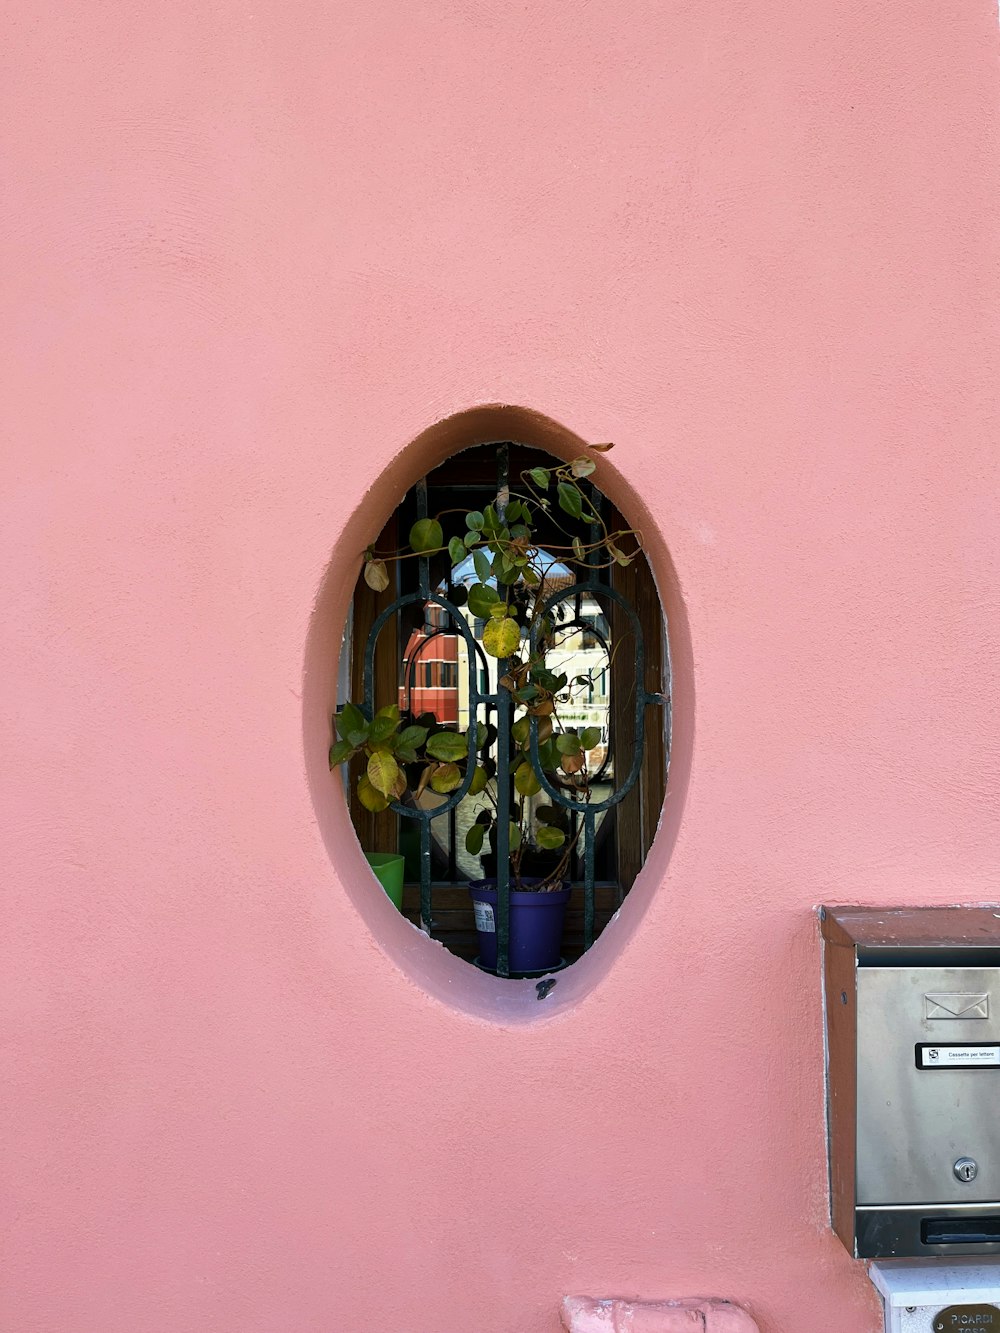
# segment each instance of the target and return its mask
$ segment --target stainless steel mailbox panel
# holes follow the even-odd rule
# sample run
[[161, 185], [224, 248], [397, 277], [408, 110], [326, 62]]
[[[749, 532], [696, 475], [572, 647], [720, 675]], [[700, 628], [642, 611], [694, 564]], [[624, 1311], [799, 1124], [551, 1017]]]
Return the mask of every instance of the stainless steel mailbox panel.
[[886, 909], [822, 908], [827, 1026], [831, 1194], [833, 1227], [852, 1254], [871, 1258], [982, 1255], [1000, 1257], [1000, 907]]
[[[975, 968], [897, 967], [859, 967], [857, 975], [857, 1203], [866, 1204], [974, 1203], [1000, 1200], [1000, 970]], [[947, 1014], [927, 996], [950, 996], [957, 1007], [963, 1003], [957, 996], [976, 997], [975, 1018]], [[975, 1178], [965, 1182], [954, 1173], [954, 1162], [964, 1157], [976, 1162]], [[967, 1055], [984, 1063], [943, 1063], [943, 1059], [962, 1060]], [[992, 1047], [997, 1047], [997, 1064], [989, 1065]]]

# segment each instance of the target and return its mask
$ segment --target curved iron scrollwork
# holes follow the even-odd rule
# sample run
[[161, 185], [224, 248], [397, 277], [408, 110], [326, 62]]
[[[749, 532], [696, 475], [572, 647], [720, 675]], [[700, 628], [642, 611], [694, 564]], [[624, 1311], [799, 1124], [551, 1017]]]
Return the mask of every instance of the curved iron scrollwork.
[[[497, 947], [497, 976], [510, 976], [510, 856], [509, 831], [512, 802], [510, 731], [515, 706], [510, 692], [498, 683], [494, 691], [480, 689], [480, 658], [485, 665], [484, 654], [459, 606], [431, 586], [430, 557], [418, 556], [418, 590], [402, 595], [384, 608], [373, 623], [365, 646], [363, 671], [364, 691], [363, 711], [369, 720], [375, 715], [374, 664], [377, 639], [390, 619], [412, 604], [439, 605], [447, 615], [450, 632], [461, 636], [467, 648], [469, 728], [466, 772], [460, 785], [432, 810], [395, 801], [389, 807], [401, 818], [417, 821], [420, 839], [420, 915], [422, 927], [432, 935], [432, 821], [453, 812], [468, 794], [476, 764], [476, 726], [481, 708], [496, 727], [496, 845], [498, 892], [496, 915]], [[539, 751], [538, 718], [530, 717], [530, 761], [540, 785], [551, 802], [583, 821], [584, 949], [589, 949], [594, 940], [595, 912], [595, 849], [597, 817], [618, 805], [638, 781], [643, 761], [646, 707], [665, 706], [669, 747], [669, 675], [662, 694], [645, 689], [645, 649], [641, 622], [634, 608], [602, 575], [595, 562], [590, 576], [554, 593], [544, 603], [545, 613], [570, 600], [578, 606], [584, 596], [608, 598], [620, 609], [635, 639], [634, 718], [633, 748], [628, 773], [602, 801], [576, 801], [542, 769]], [[497, 511], [502, 514], [509, 498], [509, 445], [497, 445]], [[428, 490], [425, 478], [416, 487], [417, 518], [428, 517]], [[538, 649], [539, 618], [531, 629], [531, 650]], [[497, 662], [497, 682], [507, 673], [509, 658]], [[560, 627], [566, 629], [579, 622], [573, 619]], [[607, 638], [596, 634], [607, 652]]]

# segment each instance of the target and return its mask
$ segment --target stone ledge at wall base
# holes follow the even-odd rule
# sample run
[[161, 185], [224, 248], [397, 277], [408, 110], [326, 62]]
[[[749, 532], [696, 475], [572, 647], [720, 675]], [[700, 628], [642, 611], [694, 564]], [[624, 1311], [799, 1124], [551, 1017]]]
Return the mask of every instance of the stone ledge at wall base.
[[599, 1299], [583, 1296], [568, 1296], [563, 1299], [561, 1313], [563, 1326], [570, 1333], [760, 1333], [752, 1317], [742, 1308], [726, 1300], [697, 1298], [657, 1302], [648, 1302], [609, 1298]]

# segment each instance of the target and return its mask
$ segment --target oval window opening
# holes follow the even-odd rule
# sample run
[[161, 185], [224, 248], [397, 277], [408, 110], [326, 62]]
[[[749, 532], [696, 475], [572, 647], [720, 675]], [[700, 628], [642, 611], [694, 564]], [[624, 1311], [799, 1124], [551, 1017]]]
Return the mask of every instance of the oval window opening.
[[464, 960], [500, 977], [540, 977], [575, 962], [593, 944], [624, 900], [649, 850], [664, 802], [670, 743], [670, 660], [665, 621], [640, 536], [597, 488], [600, 455], [565, 461], [514, 441], [501, 441], [456, 453], [414, 486], [368, 549], [354, 595], [345, 642], [330, 764], [344, 773], [353, 825], [374, 872], [409, 921]]

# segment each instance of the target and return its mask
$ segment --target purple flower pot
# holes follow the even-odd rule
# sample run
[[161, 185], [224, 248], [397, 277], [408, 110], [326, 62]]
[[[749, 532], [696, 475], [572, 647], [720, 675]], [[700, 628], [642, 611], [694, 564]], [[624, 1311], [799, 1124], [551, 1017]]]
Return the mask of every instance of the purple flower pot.
[[[565, 910], [571, 893], [570, 885], [566, 884], [557, 890], [541, 892], [510, 889], [510, 945], [509, 954], [511, 973], [541, 972], [559, 967]], [[470, 882], [469, 891], [473, 901], [480, 948], [479, 963], [485, 969], [495, 971], [497, 962], [497, 882], [494, 878]]]

